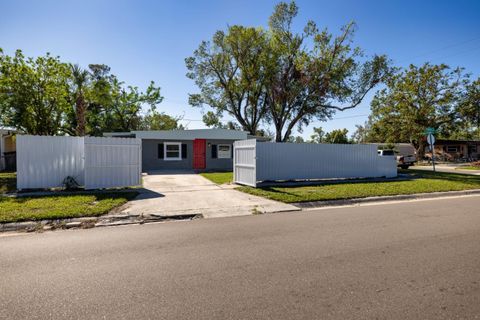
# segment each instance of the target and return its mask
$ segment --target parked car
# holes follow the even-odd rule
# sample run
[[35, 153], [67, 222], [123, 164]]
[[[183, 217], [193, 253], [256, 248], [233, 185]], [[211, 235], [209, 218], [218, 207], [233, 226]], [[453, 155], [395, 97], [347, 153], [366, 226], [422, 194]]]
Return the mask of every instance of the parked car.
[[411, 166], [416, 162], [416, 156], [414, 155], [403, 155], [399, 154], [393, 150], [389, 149], [385, 149], [383, 150], [378, 150], [378, 155], [381, 156], [395, 156], [396, 158], [397, 166], [403, 169], [407, 169]]

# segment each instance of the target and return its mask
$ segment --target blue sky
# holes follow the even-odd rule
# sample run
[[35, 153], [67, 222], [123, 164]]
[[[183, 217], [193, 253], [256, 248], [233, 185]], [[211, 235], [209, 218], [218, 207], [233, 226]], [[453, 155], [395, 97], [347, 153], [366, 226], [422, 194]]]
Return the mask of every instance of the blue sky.
[[[79, 64], [85, 67], [90, 63], [103, 63], [110, 66], [113, 73], [128, 84], [145, 88], [152, 79], [162, 88], [162, 94], [165, 98], [159, 109], [172, 115], [185, 117], [183, 123], [191, 129], [204, 127], [201, 121], [201, 110], [188, 105], [188, 93], [195, 93], [197, 89], [192, 81], [186, 78], [184, 58], [192, 54], [202, 40], [210, 39], [215, 31], [234, 24], [265, 26], [277, 1], [264, 0], [142, 1], [103, 0], [61, 1], [48, 1], [0, 0], [0, 46], [9, 54], [20, 48], [29, 56], [44, 55], [47, 51], [60, 56], [62, 60]], [[335, 34], [341, 26], [352, 20], [359, 25], [354, 42], [368, 54], [387, 54], [397, 66], [405, 66], [410, 63], [421, 64], [426, 61], [462, 66], [476, 77], [480, 76], [480, 1], [473, 0], [439, 1], [384, 0], [372, 1], [338, 0], [333, 1], [297, 0], [300, 11], [294, 26], [301, 30], [308, 19], [314, 20], [320, 28], [326, 27]], [[313, 126], [321, 126], [328, 130], [346, 127], [352, 133], [356, 124], [364, 123], [369, 113], [370, 95], [357, 109], [338, 113], [332, 121], [314, 123], [304, 130], [303, 136], [307, 137], [311, 134]]]

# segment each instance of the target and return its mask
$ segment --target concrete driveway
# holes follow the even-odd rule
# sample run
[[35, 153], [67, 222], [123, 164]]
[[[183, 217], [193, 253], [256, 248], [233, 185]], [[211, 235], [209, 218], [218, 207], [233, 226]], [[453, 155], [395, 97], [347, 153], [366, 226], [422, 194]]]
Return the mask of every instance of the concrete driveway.
[[217, 185], [197, 174], [189, 172], [153, 172], [144, 176], [142, 193], [134, 200], [126, 204], [122, 210], [123, 214], [159, 214], [167, 216], [197, 214], [203, 214], [204, 218], [248, 215], [259, 212], [263, 213], [300, 210], [295, 206], [247, 194], [234, 190], [232, 185]]

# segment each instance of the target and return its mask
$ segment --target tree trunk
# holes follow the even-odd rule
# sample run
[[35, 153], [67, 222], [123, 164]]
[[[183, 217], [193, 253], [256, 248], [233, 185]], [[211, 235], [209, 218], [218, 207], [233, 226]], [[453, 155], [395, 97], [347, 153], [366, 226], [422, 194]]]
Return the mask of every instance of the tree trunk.
[[80, 94], [77, 99], [76, 102], [76, 109], [77, 125], [76, 132], [77, 136], [85, 136], [85, 125], [86, 121], [85, 117], [86, 109], [85, 102], [83, 98], [83, 95]]
[[423, 139], [421, 138], [420, 138], [417, 143], [417, 161], [422, 161], [425, 155], [425, 149], [426, 145]]

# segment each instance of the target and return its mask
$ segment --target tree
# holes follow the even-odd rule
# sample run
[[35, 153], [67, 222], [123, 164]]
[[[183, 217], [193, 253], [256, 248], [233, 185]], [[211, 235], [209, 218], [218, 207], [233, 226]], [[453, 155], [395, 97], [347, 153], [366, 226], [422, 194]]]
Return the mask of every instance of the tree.
[[266, 33], [260, 29], [240, 26], [230, 26], [226, 33], [222, 31], [217, 31], [210, 42], [203, 41], [193, 55], [185, 60], [188, 70], [187, 77], [194, 80], [201, 92], [197, 94], [190, 94], [189, 103], [193, 106], [198, 107], [209, 106], [214, 109], [214, 115], [219, 116], [224, 113], [231, 115], [240, 125], [243, 129], [253, 134], [257, 132], [260, 124], [266, 113], [266, 101], [264, 85], [266, 75], [263, 69], [269, 55], [265, 52], [266, 44]]
[[142, 117], [140, 129], [143, 130], [183, 130], [184, 128], [179, 122], [181, 118], [172, 117], [164, 113], [161, 113], [155, 110], [150, 110], [147, 114]]
[[288, 142], [291, 143], [303, 143], [305, 142], [302, 136], [290, 136]]
[[376, 93], [371, 103], [371, 131], [374, 136], [383, 138], [381, 142], [389, 142], [393, 143], [404, 142], [412, 143], [416, 147], [419, 158], [423, 158], [425, 143], [424, 138], [426, 128], [430, 127], [436, 129], [439, 135], [448, 136], [452, 126], [458, 115], [458, 109], [460, 98], [468, 79], [461, 68], [452, 69], [446, 65], [431, 65], [427, 63], [419, 67], [410, 64], [408, 69], [399, 71], [390, 77], [386, 83], [387, 87]]
[[[125, 86], [124, 82], [119, 81], [115, 75], [110, 74], [110, 67], [103, 65], [89, 65], [92, 80], [87, 117], [87, 124], [90, 135], [100, 135], [104, 132], [129, 131], [151, 126], [155, 127], [172, 125], [160, 122], [168, 120], [155, 110], [163, 100], [159, 89], [152, 80], [145, 92], [140, 91], [138, 87], [130, 86]], [[142, 118], [142, 111], [145, 107], [149, 110], [145, 116], [146, 120]]]
[[75, 132], [77, 136], [85, 136], [86, 130], [86, 118], [87, 106], [86, 95], [85, 91], [88, 90], [89, 80], [89, 75], [88, 71], [84, 70], [78, 65], [70, 65], [73, 90], [73, 95], [75, 104], [76, 127]]
[[471, 139], [475, 137], [480, 140], [480, 77], [477, 80], [471, 83], [466, 86], [465, 94], [461, 102], [460, 107], [460, 116], [464, 131], [465, 136], [462, 138], [467, 139]]
[[313, 127], [313, 131], [314, 133], [312, 134], [309, 142], [314, 143], [323, 143], [324, 141], [325, 135], [325, 131], [321, 128], [323, 127]]
[[269, 21], [269, 47], [270, 57], [268, 61], [268, 79], [266, 86], [269, 116], [276, 130], [276, 142], [287, 141], [295, 126], [299, 129], [308, 124], [314, 119], [322, 121], [328, 119], [337, 111], [341, 111], [358, 106], [369, 91], [385, 79], [386, 75], [390, 72], [389, 63], [385, 56], [375, 56], [369, 60], [364, 57], [360, 49], [351, 47], [355, 26], [354, 22], [346, 25], [339, 36], [333, 37], [327, 30], [319, 31], [315, 23], [309, 20], [302, 33], [296, 35], [292, 30], [292, 23], [298, 12], [298, 8], [294, 2], [288, 3], [281, 2], [275, 8], [274, 12]]
[[337, 144], [346, 144], [350, 143], [347, 135], [349, 130], [345, 129], [336, 129], [326, 134], [325, 133], [324, 143]]
[[69, 107], [69, 101], [68, 80], [70, 76], [70, 69], [68, 65], [60, 61], [58, 57], [53, 57], [48, 53], [35, 59], [25, 57], [21, 50], [17, 50], [14, 56], [5, 55], [0, 48], [0, 124], [4, 126], [13, 127], [21, 132], [34, 135], [55, 135], [62, 132], [61, 128], [65, 118], [65, 114]]
[[352, 141], [359, 144], [366, 143], [368, 139], [368, 137], [367, 139], [369, 129], [368, 124], [368, 122], [365, 122], [364, 125], [355, 125], [356, 129], [352, 135]]

